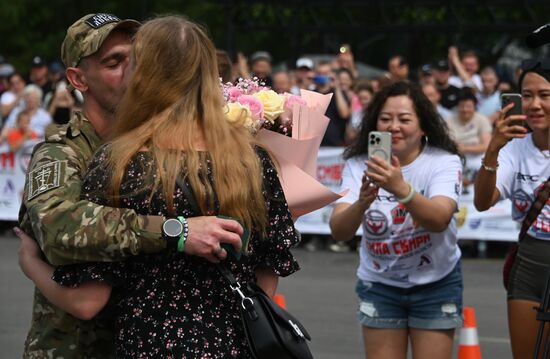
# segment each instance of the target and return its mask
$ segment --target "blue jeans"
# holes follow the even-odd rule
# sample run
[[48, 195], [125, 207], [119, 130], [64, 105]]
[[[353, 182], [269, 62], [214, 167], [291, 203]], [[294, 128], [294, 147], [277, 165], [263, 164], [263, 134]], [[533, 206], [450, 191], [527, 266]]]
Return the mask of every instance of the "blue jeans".
[[463, 287], [461, 265], [459, 261], [454, 269], [445, 277], [433, 283], [406, 288], [401, 288], [373, 282], [358, 280], [356, 290], [360, 300], [358, 319], [363, 326], [374, 328], [391, 329], [414, 328], [432, 330], [454, 329], [462, 327], [462, 297]]

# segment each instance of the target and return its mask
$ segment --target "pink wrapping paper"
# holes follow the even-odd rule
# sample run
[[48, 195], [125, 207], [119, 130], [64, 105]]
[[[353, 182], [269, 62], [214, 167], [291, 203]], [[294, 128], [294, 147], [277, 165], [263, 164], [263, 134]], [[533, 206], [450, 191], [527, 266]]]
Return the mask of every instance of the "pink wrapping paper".
[[310, 91], [301, 90], [301, 97], [305, 100], [307, 106], [295, 104], [292, 113], [292, 138], [269, 130], [259, 130], [257, 137], [263, 145], [267, 147], [277, 160], [280, 180], [292, 215], [294, 219], [325, 206], [344, 195], [346, 191], [338, 194], [332, 191], [316, 180], [317, 159], [319, 147], [329, 122], [329, 118], [324, 115], [331, 99], [332, 94], [325, 95]]

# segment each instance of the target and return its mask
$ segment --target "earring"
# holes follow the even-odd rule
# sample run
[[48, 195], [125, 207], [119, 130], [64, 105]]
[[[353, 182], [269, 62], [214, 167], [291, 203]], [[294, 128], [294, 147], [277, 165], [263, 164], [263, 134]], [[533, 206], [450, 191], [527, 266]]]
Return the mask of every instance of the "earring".
[[428, 136], [426, 135], [424, 135], [423, 138], [424, 141], [423, 141], [426, 146], [429, 142], [428, 139]]

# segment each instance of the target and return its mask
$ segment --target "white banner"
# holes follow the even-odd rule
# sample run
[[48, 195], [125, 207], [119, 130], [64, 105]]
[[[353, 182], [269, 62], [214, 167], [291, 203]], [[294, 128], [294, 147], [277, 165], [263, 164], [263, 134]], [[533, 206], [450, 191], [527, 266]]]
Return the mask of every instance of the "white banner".
[[[473, 185], [467, 186], [465, 192], [461, 197], [457, 219], [458, 235], [459, 239], [491, 240], [500, 241], [516, 241], [519, 231], [519, 224], [511, 219], [511, 202], [507, 200], [499, 202], [492, 208], [484, 212], [478, 212], [473, 205]], [[317, 180], [337, 193], [340, 189], [341, 175], [344, 163], [342, 158], [343, 148], [331, 148], [321, 147], [319, 153], [317, 171]], [[304, 234], [330, 234], [330, 229], [328, 224], [334, 203], [303, 216], [296, 221], [296, 228]], [[467, 158], [467, 170], [465, 175], [473, 176], [479, 167], [481, 156]], [[361, 226], [356, 234], [361, 236], [362, 232]]]
[[11, 221], [18, 221], [18, 214], [25, 182], [25, 177], [33, 148], [39, 141], [34, 140], [25, 142], [21, 149], [16, 152], [11, 152], [7, 144], [0, 145], [0, 220]]

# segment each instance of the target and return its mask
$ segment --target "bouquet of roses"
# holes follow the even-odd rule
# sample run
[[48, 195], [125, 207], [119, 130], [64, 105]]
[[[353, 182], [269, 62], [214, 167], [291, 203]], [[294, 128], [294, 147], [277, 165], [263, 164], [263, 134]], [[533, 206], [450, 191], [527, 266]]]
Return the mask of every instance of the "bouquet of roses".
[[277, 132], [287, 136], [292, 136], [292, 117], [291, 115], [294, 104], [306, 105], [306, 103], [301, 97], [290, 94], [279, 94], [269, 88], [264, 86], [257, 78], [249, 79], [244, 79], [240, 78], [235, 85], [231, 83], [222, 84], [223, 95], [227, 104], [227, 116], [230, 121], [242, 121], [253, 133], [257, 133], [262, 128]]
[[278, 94], [255, 79], [239, 79], [235, 85], [230, 83], [221, 85], [227, 108], [226, 111], [227, 119], [232, 122], [240, 122], [254, 133], [259, 141], [275, 156], [279, 167], [279, 176], [289, 207], [294, 219], [302, 215], [321, 208], [339, 198], [342, 194], [334, 193], [316, 180], [317, 160], [319, 147], [329, 122], [328, 118], [324, 115], [331, 99], [332, 94], [325, 95], [310, 91], [301, 90], [301, 97], [289, 94]]

